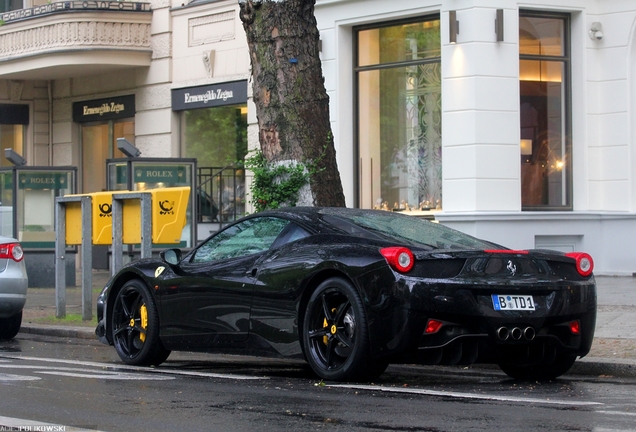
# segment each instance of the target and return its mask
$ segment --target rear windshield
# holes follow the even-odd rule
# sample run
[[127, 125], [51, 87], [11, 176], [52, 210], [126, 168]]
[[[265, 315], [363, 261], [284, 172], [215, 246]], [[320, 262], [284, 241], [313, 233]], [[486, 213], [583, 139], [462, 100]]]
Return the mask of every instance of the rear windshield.
[[[390, 238], [400, 242], [428, 246], [433, 249], [475, 249], [482, 250], [500, 246], [481, 240], [442, 225], [415, 217], [384, 211], [330, 208], [321, 210], [324, 215], [323, 220], [338, 229], [357, 236], [369, 238]], [[361, 231], [368, 231], [368, 235], [362, 235], [358, 230], [352, 229], [352, 224]]]

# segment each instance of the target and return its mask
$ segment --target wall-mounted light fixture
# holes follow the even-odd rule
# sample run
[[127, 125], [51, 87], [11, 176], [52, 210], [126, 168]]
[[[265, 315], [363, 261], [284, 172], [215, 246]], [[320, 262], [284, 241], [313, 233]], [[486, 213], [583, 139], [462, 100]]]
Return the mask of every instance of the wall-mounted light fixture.
[[20, 166], [25, 165], [27, 161], [19, 154], [12, 149], [10, 148], [5, 148], [4, 150], [5, 158], [14, 165], [16, 166]]
[[125, 155], [128, 157], [137, 157], [141, 155], [141, 151], [131, 143], [122, 137], [116, 139], [117, 148]]
[[522, 156], [531, 156], [532, 154], [532, 147], [533, 141], [530, 139], [521, 139], [520, 142], [520, 151]]
[[449, 11], [449, 40], [451, 44], [453, 44], [457, 43], [457, 36], [459, 33], [459, 21], [457, 21], [456, 12], [455, 10], [451, 10], [453, 11]]
[[504, 10], [502, 9], [497, 9], [496, 11], [495, 28], [496, 37], [496, 41], [501, 42], [499, 41], [504, 41]]
[[600, 22], [593, 22], [589, 31], [588, 30], [589, 37], [593, 40], [600, 40], [603, 38], [602, 25]]

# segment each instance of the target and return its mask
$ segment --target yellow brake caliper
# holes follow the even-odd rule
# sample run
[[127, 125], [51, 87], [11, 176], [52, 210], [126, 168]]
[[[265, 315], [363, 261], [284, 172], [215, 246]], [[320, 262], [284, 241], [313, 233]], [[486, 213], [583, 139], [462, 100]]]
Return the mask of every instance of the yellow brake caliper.
[[[328, 343], [328, 336], [324, 335], [326, 336], [323, 336], [323, 342], [326, 346]], [[323, 327], [324, 328], [328, 327], [328, 323], [326, 318], [324, 318]]]
[[[329, 326], [329, 325], [327, 320], [325, 316], [323, 323], [323, 328], [325, 328]], [[323, 342], [326, 346], [328, 343], [328, 336], [324, 335], [326, 336], [323, 336]], [[334, 334], [336, 333], [335, 326], [332, 326], [331, 333]], [[331, 312], [335, 314], [336, 308], [332, 308]]]
[[148, 317], [147, 308], [144, 303], [140, 308], [140, 312], [141, 326], [144, 331], [144, 333], [140, 333], [140, 338], [141, 342], [145, 342], [146, 335], [145, 332], [146, 328], [147, 330], [148, 321]]

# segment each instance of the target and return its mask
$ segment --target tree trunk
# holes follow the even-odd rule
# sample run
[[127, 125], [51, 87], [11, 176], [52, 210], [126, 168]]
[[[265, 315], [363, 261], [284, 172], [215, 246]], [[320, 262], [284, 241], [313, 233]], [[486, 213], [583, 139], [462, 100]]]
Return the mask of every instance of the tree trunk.
[[319, 53], [319, 35], [314, 14], [314, 0], [267, 0], [263, 1], [239, 0], [241, 18], [247, 37], [251, 60], [253, 81], [253, 95], [259, 127], [259, 139], [262, 152], [269, 163], [318, 163], [317, 170], [310, 175], [311, 203], [316, 206], [346, 206], [339, 172], [337, 166], [329, 116], [329, 99], [325, 89]]

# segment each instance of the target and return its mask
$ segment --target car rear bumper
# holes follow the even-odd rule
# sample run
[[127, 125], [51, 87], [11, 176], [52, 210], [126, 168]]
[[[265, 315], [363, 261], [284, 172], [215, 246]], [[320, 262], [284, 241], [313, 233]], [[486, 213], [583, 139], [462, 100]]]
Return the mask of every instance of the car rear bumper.
[[0, 294], [0, 318], [12, 316], [18, 313], [23, 309], [26, 302], [26, 295], [8, 294]]
[[[392, 288], [392, 292], [402, 294], [393, 296], [393, 305], [385, 304], [384, 315], [387, 319], [371, 319], [372, 350], [375, 356], [389, 355], [392, 359], [427, 364], [460, 364], [510, 362], [521, 364], [539, 364], [553, 362], [556, 355], [565, 354], [584, 356], [590, 351], [595, 328], [597, 299], [594, 278], [584, 282], [495, 284], [487, 285], [442, 282], [434, 283], [399, 281]], [[536, 305], [535, 310], [496, 311], [493, 305], [492, 295], [524, 293], [534, 297]], [[426, 326], [430, 319], [441, 321], [443, 325], [434, 332], [426, 333]], [[574, 333], [570, 325], [573, 321], [580, 331]], [[392, 309], [391, 313], [386, 313], [387, 309]]]
[[10, 261], [1, 272], [0, 270], [0, 317], [8, 317], [20, 312], [24, 307], [26, 300], [28, 281], [23, 261], [17, 263]]

